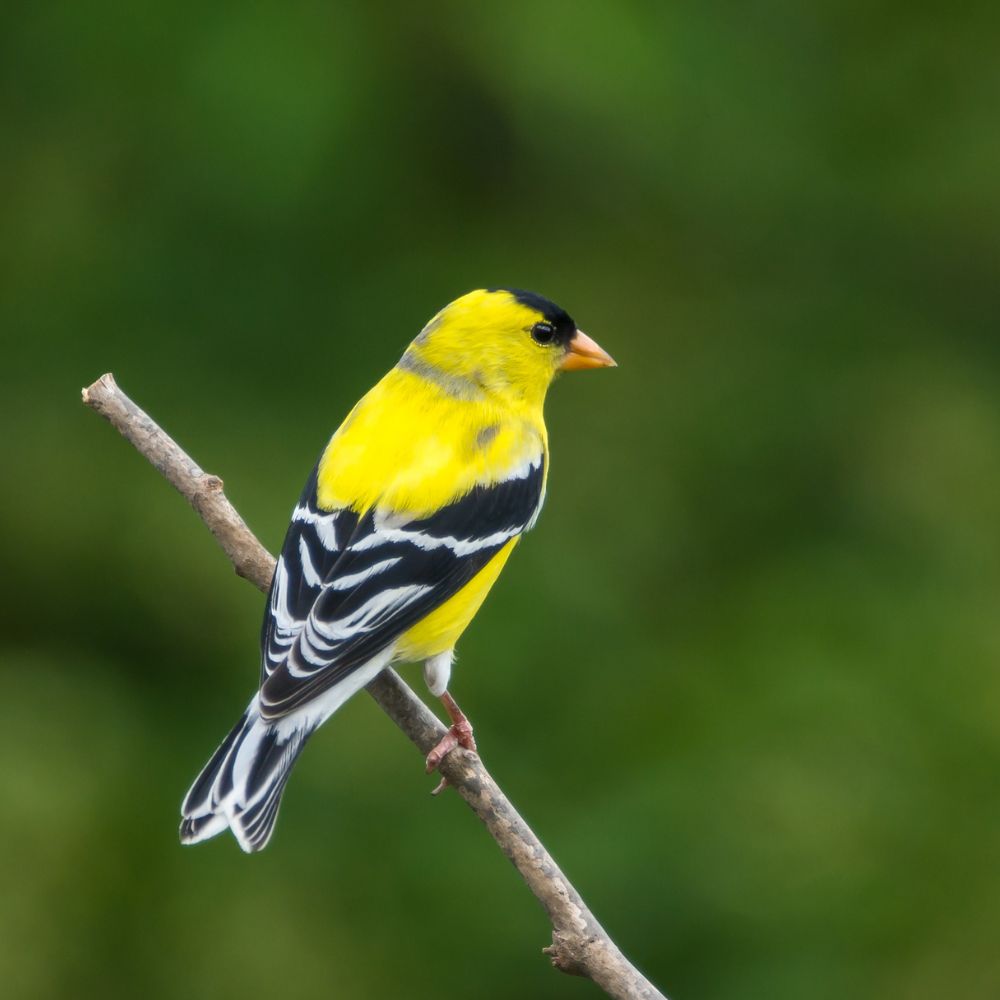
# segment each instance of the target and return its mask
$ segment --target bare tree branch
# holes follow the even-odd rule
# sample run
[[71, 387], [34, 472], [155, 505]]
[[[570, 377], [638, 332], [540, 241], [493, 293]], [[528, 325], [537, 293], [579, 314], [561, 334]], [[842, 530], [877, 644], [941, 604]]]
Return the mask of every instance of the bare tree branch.
[[[499, 847], [515, 866], [549, 916], [552, 926], [552, 944], [544, 949], [557, 969], [589, 978], [612, 998], [666, 999], [621, 953], [543, 846], [484, 767], [477, 755], [458, 747], [445, 758], [439, 770], [486, 826]], [[111, 374], [106, 374], [82, 392], [84, 403], [106, 418], [187, 499], [220, 544], [238, 574], [267, 592], [276, 560], [262, 546], [224, 494], [222, 479], [205, 472], [144, 412], [120, 390]], [[392, 669], [386, 669], [366, 687], [370, 695], [425, 756], [444, 735], [445, 727]]]

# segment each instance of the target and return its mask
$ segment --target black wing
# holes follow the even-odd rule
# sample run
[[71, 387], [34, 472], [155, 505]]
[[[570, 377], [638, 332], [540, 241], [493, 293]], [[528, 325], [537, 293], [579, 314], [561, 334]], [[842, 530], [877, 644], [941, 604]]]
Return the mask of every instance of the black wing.
[[357, 526], [359, 516], [346, 509], [327, 511], [321, 510], [316, 503], [317, 466], [310, 474], [298, 503], [293, 512], [271, 583], [261, 636], [262, 661], [261, 666], [261, 684], [283, 663], [306, 621], [326, 579]]
[[537, 462], [518, 471], [524, 474], [489, 486], [476, 486], [467, 495], [426, 518], [410, 520], [369, 512], [360, 516], [348, 510], [324, 512], [316, 506], [315, 470], [293, 515], [272, 584], [262, 635], [261, 712], [272, 719], [300, 708], [387, 649], [404, 632], [459, 591], [511, 540], [529, 527], [538, 513], [544, 484], [544, 459]]

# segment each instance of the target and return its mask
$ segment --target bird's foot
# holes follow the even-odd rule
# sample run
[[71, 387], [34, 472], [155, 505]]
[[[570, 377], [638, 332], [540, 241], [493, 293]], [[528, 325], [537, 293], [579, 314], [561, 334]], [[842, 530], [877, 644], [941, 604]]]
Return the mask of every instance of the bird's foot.
[[[446, 692], [440, 697], [452, 721], [452, 725], [439, 742], [426, 756], [426, 770], [428, 774], [436, 770], [444, 759], [455, 747], [460, 746], [475, 753], [477, 748], [474, 738], [472, 725], [451, 696]], [[431, 794], [436, 795], [448, 785], [447, 780], [443, 778]]]
[[427, 773], [431, 773], [438, 768], [445, 757], [457, 746], [461, 746], [466, 749], [475, 752], [477, 748], [473, 736], [473, 729], [465, 719], [461, 724], [453, 724], [436, 746], [428, 754], [426, 758], [426, 767]]

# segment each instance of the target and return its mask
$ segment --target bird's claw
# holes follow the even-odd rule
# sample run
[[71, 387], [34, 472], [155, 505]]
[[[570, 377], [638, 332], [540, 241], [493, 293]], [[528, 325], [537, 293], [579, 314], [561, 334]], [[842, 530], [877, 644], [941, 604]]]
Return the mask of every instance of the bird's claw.
[[438, 768], [443, 759], [457, 746], [461, 746], [466, 749], [475, 752], [477, 748], [473, 735], [473, 730], [469, 721], [464, 719], [453, 724], [438, 743], [428, 754], [426, 758], [426, 773], [431, 773]]
[[[468, 720], [463, 718], [452, 725], [439, 742], [428, 754], [426, 758], [426, 773], [431, 773], [436, 770], [447, 755], [458, 746], [473, 752], [477, 750], [472, 727]], [[432, 792], [433, 796], [439, 794], [448, 784], [447, 779], [443, 778]]]
[[[472, 725], [449, 693], [445, 691], [440, 697], [452, 721], [452, 725], [437, 744], [426, 757], [426, 772], [431, 773], [438, 768], [443, 760], [457, 745], [475, 753], [477, 749], [474, 738]], [[448, 784], [447, 779], [443, 777], [431, 794], [438, 795]]]

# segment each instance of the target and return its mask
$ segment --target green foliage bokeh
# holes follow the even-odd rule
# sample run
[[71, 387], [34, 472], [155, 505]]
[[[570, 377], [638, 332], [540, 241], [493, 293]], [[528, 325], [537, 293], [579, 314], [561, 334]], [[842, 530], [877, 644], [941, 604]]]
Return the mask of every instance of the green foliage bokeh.
[[366, 698], [355, 699], [311, 743], [292, 779], [272, 846], [250, 859], [228, 837], [188, 851], [175, 840], [179, 798], [253, 690], [262, 597], [236, 578], [192, 512], [132, 450], [79, 403], [79, 388], [107, 370], [211, 472], [266, 544], [277, 549], [297, 491], [330, 431], [438, 307], [472, 287], [515, 284], [553, 297], [619, 360], [620, 369], [561, 379], [547, 407], [553, 455], [546, 512], [461, 644], [453, 689], [474, 722], [485, 760], [624, 949], [673, 998], [995, 997], [1000, 989], [1000, 794], [1000, 294], [1000, 146], [995, 119], [1000, 93], [992, 4], [972, 3], [950, 13], [908, 4], [434, 4], [396, 10], [361, 5], [97, 3], [9, 4], [0, 15], [0, 261], [4, 420], [0, 534], [6, 567], [0, 652], [0, 979], [9, 998], [102, 997], [586, 997], [594, 989], [546, 969], [546, 919], [457, 796], [430, 799], [418, 756]]

